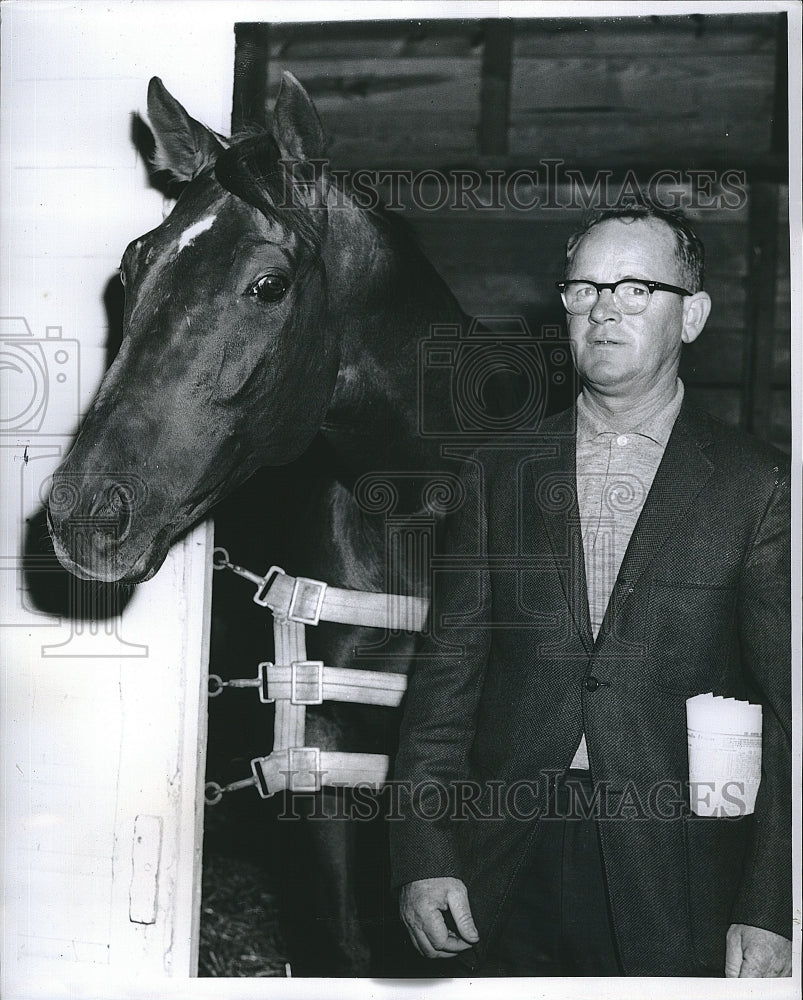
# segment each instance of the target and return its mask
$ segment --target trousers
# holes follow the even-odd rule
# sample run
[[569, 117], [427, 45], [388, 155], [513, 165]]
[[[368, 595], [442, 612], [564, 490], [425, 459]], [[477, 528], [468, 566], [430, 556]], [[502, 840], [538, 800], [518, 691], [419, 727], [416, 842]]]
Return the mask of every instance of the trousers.
[[554, 814], [558, 818], [542, 818], [534, 847], [514, 886], [512, 904], [500, 934], [490, 947], [482, 974], [492, 976], [618, 976], [624, 974], [619, 960], [605, 881], [604, 867], [596, 821], [572, 805], [579, 801], [590, 801], [592, 788], [587, 772], [570, 771], [557, 783]]

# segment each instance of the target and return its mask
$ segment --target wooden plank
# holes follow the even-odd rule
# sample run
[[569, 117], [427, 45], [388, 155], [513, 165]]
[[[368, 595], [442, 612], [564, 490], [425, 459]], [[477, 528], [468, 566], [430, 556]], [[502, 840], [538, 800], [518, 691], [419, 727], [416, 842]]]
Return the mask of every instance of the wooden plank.
[[769, 440], [778, 447], [787, 452], [791, 450], [792, 433], [791, 418], [791, 396], [789, 387], [773, 389], [771, 399], [771, 414], [769, 436]]
[[[495, 270], [520, 270], [523, 261], [534, 271], [545, 260], [553, 260], [556, 271], [561, 269], [565, 241], [579, 221], [579, 212], [573, 219], [565, 216], [554, 220], [535, 219], [510, 225], [503, 219], [486, 220], [480, 213], [451, 219], [446, 213], [434, 213], [430, 216], [410, 216], [423, 248], [430, 254], [449, 261], [451, 265], [472, 272], [483, 269], [492, 261]], [[741, 235], [727, 227], [710, 229], [707, 235], [707, 248], [711, 262], [708, 284], [710, 288], [718, 275], [731, 275], [735, 284], [745, 272], [743, 243], [732, 244]], [[735, 297], [740, 310], [744, 294], [737, 286], [728, 288], [726, 298], [732, 301]], [[717, 309], [725, 309], [726, 303], [717, 302]]]
[[[512, 19], [515, 30], [513, 54], [516, 58], [554, 54], [557, 49], [569, 49], [579, 55], [608, 55], [624, 42], [633, 50], [660, 57], [695, 52], [706, 56], [744, 52], [773, 52], [775, 47], [775, 14], [762, 15], [737, 15], [571, 19]], [[470, 19], [438, 20], [421, 19], [351, 22], [325, 22], [273, 24], [270, 57], [314, 59], [329, 57], [334, 51], [344, 57], [367, 56], [378, 58], [440, 54], [457, 58], [475, 56], [482, 48], [486, 23]]]
[[338, 57], [344, 59], [361, 58], [388, 59], [426, 57], [435, 55], [454, 59], [479, 57], [484, 41], [485, 22], [473, 20], [430, 20], [424, 19], [359, 22], [336, 22], [301, 24], [274, 24], [272, 33], [271, 58], [311, 60]]
[[788, 155], [788, 111], [788, 78], [787, 17], [786, 13], [778, 13], [776, 17], [776, 51], [774, 93], [774, 105], [772, 115], [772, 152], [780, 156]]
[[[716, 96], [726, 102], [701, 117], [699, 96], [710, 84], [710, 69], [697, 71], [698, 91], [685, 81], [690, 60], [669, 68], [666, 87], [655, 87], [656, 66], [641, 62], [634, 71], [631, 60], [607, 60], [613, 77], [598, 68], [585, 78], [577, 71], [582, 59], [552, 59], [551, 64], [563, 68], [563, 74], [552, 82], [528, 63], [535, 78], [529, 87], [525, 68], [514, 67], [513, 82], [519, 81], [508, 155], [479, 152], [477, 125], [480, 118], [480, 51], [471, 48], [463, 59], [422, 56], [379, 59], [361, 52], [347, 60], [339, 58], [335, 47], [328, 47], [325, 59], [294, 59], [285, 52], [271, 59], [269, 82], [275, 92], [283, 67], [293, 69], [311, 93], [332, 141], [330, 153], [337, 151], [338, 166], [396, 168], [495, 165], [518, 167], [544, 156], [588, 165], [589, 150], [596, 164], [615, 169], [641, 164], [682, 168], [688, 165], [724, 170], [748, 162], [753, 173], [761, 162], [773, 177], [786, 169], [785, 159], [770, 157], [772, 88], [769, 83], [762, 91], [762, 69], [769, 81], [772, 76], [767, 55], [741, 57], [752, 65], [750, 73], [731, 74]], [[672, 95], [677, 87], [689, 89], [690, 98], [661, 117], [637, 109], [661, 92]], [[572, 86], [581, 111], [556, 108], [553, 102], [567, 99], [560, 92]], [[600, 105], [608, 86], [612, 104]]]
[[129, 893], [129, 919], [133, 922], [149, 925], [156, 923], [158, 896], [158, 889], [163, 820], [162, 816], [136, 815], [134, 823], [132, 853], [132, 869]]
[[272, 94], [278, 90], [282, 71], [289, 68], [304, 85], [322, 115], [329, 111], [357, 114], [374, 107], [380, 110], [417, 110], [438, 109], [445, 116], [454, 110], [470, 110], [478, 116], [478, 104], [481, 58], [479, 54], [473, 58], [460, 61], [444, 58], [395, 59], [383, 61], [363, 56], [347, 60], [334, 57], [309, 61], [275, 56], [271, 61], [269, 79]]
[[262, 23], [242, 22], [235, 25], [235, 54], [232, 117], [232, 133], [236, 132], [249, 125], [267, 126], [270, 118], [268, 108], [269, 50], [270, 26]]
[[[693, 129], [696, 136], [693, 148], [685, 139], [690, 130], [687, 122], [679, 121], [672, 131], [674, 143], [667, 142], [656, 127], [648, 129], [643, 142], [635, 144], [622, 134], [621, 141], [629, 143], [627, 156], [616, 152], [613, 142], [605, 139], [608, 126], [596, 129], [593, 136], [587, 132], [583, 147], [572, 152], [569, 143], [553, 135], [547, 142], [520, 143], [504, 157], [478, 156], [470, 163], [445, 163], [450, 167], [475, 167], [479, 169], [506, 169], [510, 171], [535, 168], [541, 160], [558, 160], [561, 165], [560, 169], [569, 168], [592, 176], [598, 171], [609, 170], [616, 179], [632, 173], [639, 178], [649, 178], [657, 172], [674, 171], [682, 175], [689, 170], [707, 171], [719, 175], [738, 169], [754, 181], [769, 181], [782, 185], [788, 183], [788, 158], [769, 154], [759, 135], [758, 145], [736, 150], [732, 134], [719, 143], [710, 142], [706, 145], [705, 131], [699, 124]], [[724, 135], [729, 130], [719, 123], [717, 135]], [[604, 145], [607, 151], [603, 154], [599, 151]], [[550, 153], [541, 151], [548, 146]]]
[[[366, 116], [364, 127], [372, 131], [376, 144], [367, 146], [364, 135], [352, 134], [350, 129], [340, 127], [327, 116], [325, 128], [328, 139], [327, 150], [334, 166], [344, 169], [377, 170], [390, 169], [440, 169], [456, 163], [465, 164], [476, 162], [476, 117], [467, 115], [459, 116], [423, 115], [405, 115], [407, 127], [398, 128], [385, 116]], [[416, 131], [415, 121], [420, 123], [420, 128]]]
[[[776, 273], [776, 291], [774, 307], [774, 332], [772, 354], [772, 381], [774, 385], [790, 386], [791, 380], [791, 349], [792, 345], [791, 322], [791, 281], [788, 230], [788, 188], [780, 188], [779, 193], [779, 204], [785, 210], [779, 220], [779, 240]], [[786, 418], [787, 423], [791, 418], [788, 414]]]
[[[538, 163], [525, 174], [501, 169], [492, 173], [487, 170], [448, 168], [440, 173], [438, 179], [422, 171], [398, 177], [394, 188], [382, 173], [370, 179], [372, 189], [385, 201], [391, 197], [409, 219], [440, 219], [444, 224], [474, 215], [486, 222], [503, 222], [508, 225], [530, 224], [535, 221], [566, 223], [567, 227], [578, 226], [583, 210], [590, 207], [614, 207], [636, 187], [656, 196], [665, 208], [681, 208], [692, 221], [704, 243], [716, 243], [719, 253], [740, 237], [731, 231], [735, 227], [748, 225], [747, 184], [740, 188], [741, 181], [731, 177], [728, 189], [702, 177], [696, 194], [687, 172], [677, 171], [680, 183], [662, 181], [666, 174], [632, 171], [571, 172], [571, 183], [567, 182], [570, 166], [566, 164], [558, 169]], [[554, 172], [558, 181], [546, 185], [545, 178]], [[419, 207], [437, 205], [442, 201], [442, 210], [434, 211]], [[724, 226], [729, 231], [719, 236]]]
[[295, 72], [314, 100], [329, 139], [328, 152], [336, 166], [343, 168], [378, 168], [414, 165], [435, 167], [447, 162], [474, 162], [476, 158], [476, 131], [479, 118], [480, 54], [460, 63], [440, 58], [400, 59], [384, 62], [366, 59], [344, 63], [331, 59], [306, 61], [275, 59], [270, 66], [270, 89], [277, 90], [282, 69], [289, 68]]
[[698, 52], [705, 56], [759, 51], [772, 52], [775, 47], [775, 14], [732, 15], [571, 19], [517, 20], [513, 57], [550, 55], [558, 48], [568, 49], [579, 55], [608, 55], [625, 44], [629, 49], [660, 59], [671, 55]]
[[782, 184], [778, 186], [778, 216], [777, 220], [780, 224], [788, 227], [789, 217], [789, 189], [788, 185]]
[[487, 21], [481, 75], [480, 108], [480, 119], [478, 137], [478, 146], [481, 154], [496, 154], [503, 155], [507, 153], [511, 89], [513, 24], [510, 20]]
[[772, 358], [772, 369], [771, 380], [773, 385], [789, 385], [791, 378], [791, 332], [788, 323], [784, 326], [777, 324], [773, 339]]
[[[192, 770], [194, 761], [206, 761], [208, 738], [208, 686], [211, 636], [213, 586], [213, 568], [211, 555], [214, 547], [214, 521], [209, 519], [191, 531], [186, 543], [188, 568], [184, 578], [187, 589], [187, 609], [189, 614], [199, 614], [202, 625], [188, 637], [184, 654], [189, 663], [194, 656], [201, 667], [184, 690], [184, 723], [181, 767], [188, 775]], [[188, 784], [184, 790], [184, 797], [187, 834], [192, 823], [191, 839], [187, 839], [193, 846], [192, 871], [186, 863], [183, 875], [183, 898], [191, 914], [182, 914], [185, 928], [189, 923], [190, 935], [190, 976], [197, 976], [201, 917], [205, 787], [206, 777], [204, 768], [195, 763], [195, 794]]]
[[735, 120], [717, 114], [709, 119], [678, 116], [647, 121], [639, 116], [601, 115], [581, 119], [570, 113], [556, 113], [544, 117], [542, 124], [525, 126], [521, 121], [510, 127], [510, 157], [538, 159], [558, 157], [568, 161], [593, 149], [595, 163], [615, 167], [648, 160], [658, 166], [669, 166], [682, 160], [687, 168], [714, 168], [714, 161], [733, 167], [744, 163], [746, 148], [753, 159], [769, 156], [771, 138], [769, 121]]
[[770, 424], [777, 264], [778, 258], [778, 188], [775, 184], [760, 183], [751, 186], [750, 221], [748, 250], [750, 268], [745, 316], [747, 357], [743, 390], [744, 404], [743, 413], [747, 429], [763, 435]]
[[710, 320], [700, 338], [692, 344], [684, 346], [681, 362], [680, 374], [685, 383], [691, 384], [703, 382], [713, 386], [724, 383], [740, 389], [743, 380], [744, 360], [744, 332], [742, 327], [723, 324], [717, 314], [715, 323]]
[[722, 59], [683, 55], [659, 61], [640, 52], [631, 52], [627, 56], [587, 57], [566, 57], [565, 53], [549, 57], [518, 59], [514, 62], [511, 101], [511, 119], [513, 126], [544, 110], [582, 113], [583, 107], [598, 113], [634, 113], [645, 119], [660, 114], [677, 115], [681, 112], [703, 117], [711, 113], [735, 115], [742, 118], [771, 117], [775, 98], [774, 77], [775, 53], [741, 53]]
[[[366, 174], [366, 178], [379, 181], [374, 190], [381, 196], [393, 194], [394, 204], [410, 221], [440, 225], [461, 224], [461, 219], [487, 224], [504, 224], [510, 226], [559, 223], [570, 227], [579, 225], [588, 207], [616, 207], [631, 188], [622, 186], [620, 180], [612, 181], [607, 187], [604, 200], [581, 197], [570, 187], [563, 185], [554, 188], [513, 183], [506, 187], [507, 179], [502, 175], [493, 190], [486, 186], [474, 189], [470, 184], [477, 172], [469, 170], [449, 169], [438, 174], [439, 180], [432, 183], [433, 172], [413, 172], [397, 178], [398, 184], [391, 190], [384, 174]], [[732, 210], [721, 204], [691, 209], [687, 200], [673, 201], [662, 188], [665, 207], [682, 208], [707, 248], [714, 247], [717, 255], [727, 252], [730, 266], [743, 254], [743, 247], [734, 247], [733, 242], [741, 237], [734, 231], [740, 228], [747, 232], [748, 218], [746, 209]], [[713, 256], [709, 264], [716, 269], [717, 259]], [[433, 204], [442, 206], [435, 210], [431, 208]]]
[[713, 388], [691, 385], [686, 387], [688, 399], [726, 423], [736, 427], [742, 424], [743, 403], [742, 394], [738, 388]]
[[[785, 386], [788, 398], [788, 390], [791, 383], [791, 352], [792, 344], [791, 321], [791, 283], [789, 229], [789, 193], [788, 186], [780, 185], [778, 189], [778, 227], [779, 237], [776, 273], [776, 292], [774, 308], [774, 331], [772, 355], [772, 382], [774, 387]], [[791, 415], [788, 411], [789, 401], [787, 397], [787, 411], [783, 416], [783, 425], [785, 429], [784, 447], [788, 450], [791, 439], [789, 428], [791, 421]], [[779, 419], [775, 412], [777, 395], [773, 392], [773, 426]]]

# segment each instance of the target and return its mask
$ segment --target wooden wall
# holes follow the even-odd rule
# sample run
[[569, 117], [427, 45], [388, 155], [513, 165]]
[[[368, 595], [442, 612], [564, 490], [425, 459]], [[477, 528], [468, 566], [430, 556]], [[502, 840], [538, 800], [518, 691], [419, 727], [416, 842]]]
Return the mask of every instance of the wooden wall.
[[[659, 171], [680, 171], [680, 186], [672, 179], [655, 187], [665, 201], [678, 191], [706, 246], [713, 312], [704, 336], [686, 352], [681, 370], [690, 393], [711, 411], [788, 449], [790, 441], [790, 359], [785, 14], [673, 17], [467, 21], [406, 21], [324, 24], [243, 24], [238, 26], [233, 123], [265, 120], [284, 69], [291, 69], [313, 96], [328, 135], [332, 166], [354, 171], [407, 170], [418, 180], [430, 169], [453, 178], [455, 170], [486, 172], [476, 197], [481, 206], [491, 201], [487, 171], [537, 171], [539, 205], [525, 211], [512, 207], [460, 209], [453, 198], [431, 210], [420, 206], [439, 202], [437, 181], [407, 191], [400, 210], [411, 220], [426, 251], [469, 312], [481, 315], [522, 315], [533, 329], [562, 323], [562, 311], [552, 284], [560, 275], [565, 239], [580, 221], [582, 198], [566, 179], [573, 170], [589, 190], [602, 171], [609, 173], [609, 200], [635, 181], [646, 187]], [[710, 190], [694, 171], [711, 172], [715, 180]], [[550, 168], [557, 183], [546, 183]]]

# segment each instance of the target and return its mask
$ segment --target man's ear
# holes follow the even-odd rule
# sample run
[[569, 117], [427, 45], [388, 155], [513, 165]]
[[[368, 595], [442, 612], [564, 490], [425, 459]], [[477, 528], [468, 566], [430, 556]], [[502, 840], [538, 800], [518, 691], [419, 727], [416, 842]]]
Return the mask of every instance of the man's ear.
[[226, 146], [224, 141], [212, 131], [192, 118], [183, 107], [167, 90], [157, 76], [150, 80], [148, 91], [148, 114], [155, 142], [155, 150], [151, 165], [154, 171], [168, 171], [175, 180], [184, 182], [190, 180], [215, 161]]
[[694, 342], [703, 330], [711, 310], [711, 299], [707, 292], [701, 291], [683, 298], [683, 315], [682, 342], [688, 344]]

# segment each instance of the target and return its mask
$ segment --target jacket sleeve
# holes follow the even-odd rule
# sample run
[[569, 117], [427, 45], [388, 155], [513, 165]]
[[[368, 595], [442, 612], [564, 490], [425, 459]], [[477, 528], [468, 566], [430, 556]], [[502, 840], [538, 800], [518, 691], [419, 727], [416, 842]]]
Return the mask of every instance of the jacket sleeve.
[[731, 922], [760, 927], [792, 938], [791, 805], [791, 582], [789, 478], [778, 481], [743, 564], [738, 601], [739, 636], [744, 667], [760, 694], [762, 703], [762, 774], [755, 809], [752, 834]]
[[474, 738], [475, 715], [482, 688], [489, 647], [490, 588], [486, 552], [487, 523], [482, 470], [478, 463], [467, 462], [460, 475], [462, 502], [446, 523], [442, 546], [433, 555], [431, 601], [427, 629], [420, 642], [408, 688], [393, 775], [398, 805], [389, 821], [392, 885], [396, 887], [418, 879], [442, 876], [463, 877], [454, 823], [450, 818], [454, 783], [469, 777], [468, 758]]

